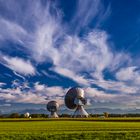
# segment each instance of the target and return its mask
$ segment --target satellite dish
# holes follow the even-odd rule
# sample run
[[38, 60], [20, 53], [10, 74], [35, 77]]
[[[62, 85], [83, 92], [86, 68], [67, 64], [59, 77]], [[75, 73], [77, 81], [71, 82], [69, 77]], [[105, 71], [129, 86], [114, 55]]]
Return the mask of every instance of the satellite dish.
[[72, 87], [74, 88], [69, 89], [67, 93], [66, 92], [65, 101], [66, 106], [70, 109], [75, 109], [75, 111], [73, 117], [88, 117], [88, 114], [83, 107], [87, 102], [84, 95], [84, 90], [80, 88], [76, 87]]
[[24, 115], [25, 118], [29, 118], [30, 115], [27, 111]]
[[56, 113], [59, 107], [59, 104], [55, 101], [51, 101], [49, 102], [48, 102], [47, 106], [47, 110], [50, 112], [52, 113], [48, 116], [51, 118], [58, 118], [58, 117], [57, 113]]

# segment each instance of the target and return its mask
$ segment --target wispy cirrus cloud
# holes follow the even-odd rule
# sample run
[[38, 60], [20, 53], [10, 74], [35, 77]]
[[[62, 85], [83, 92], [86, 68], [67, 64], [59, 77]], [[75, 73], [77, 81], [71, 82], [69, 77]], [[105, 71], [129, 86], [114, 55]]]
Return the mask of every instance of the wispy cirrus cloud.
[[[40, 2], [32, 2], [35, 6], [32, 8], [28, 6], [26, 10], [30, 13], [23, 13], [27, 14], [26, 21], [30, 21], [32, 23], [28, 18], [30, 18], [30, 14], [32, 14], [32, 19], [37, 19], [34, 22], [34, 27], [31, 33], [26, 26], [20, 25], [17, 21], [17, 26], [25, 33], [21, 36], [26, 38], [23, 39], [23, 47], [31, 54], [32, 58], [38, 63], [48, 62], [52, 62], [55, 71], [62, 75], [66, 76], [65, 71], [62, 72], [62, 68], [68, 71], [72, 71], [68, 78], [70, 78], [81, 84], [81, 83], [87, 85], [88, 81], [81, 77], [84, 77], [79, 73], [83, 72], [87, 72], [95, 78], [103, 78], [102, 72], [110, 63], [113, 57], [113, 53], [109, 49], [109, 45], [107, 41], [109, 35], [105, 31], [99, 30], [91, 30], [85, 37], [81, 38], [77, 35], [71, 35], [67, 34], [67, 28], [63, 28], [63, 25], [61, 19], [61, 13], [55, 6], [55, 4], [48, 2], [45, 8]], [[91, 5], [91, 1], [86, 2], [80, 9], [81, 1], [78, 2], [76, 13], [72, 21], [77, 20], [81, 17], [85, 17], [82, 22], [81, 20], [79, 21], [85, 25], [87, 24], [99, 14], [99, 7], [103, 6], [100, 0], [96, 1], [96, 0]], [[90, 6], [90, 10], [88, 10], [88, 13], [85, 12], [90, 4]], [[9, 24], [11, 21], [7, 24], [11, 27], [10, 28], [15, 26]], [[16, 8], [20, 7], [20, 4], [18, 3]], [[61, 73], [59, 72], [61, 68]], [[18, 19], [15, 20], [18, 21]]]
[[0, 82], [0, 87], [2, 87], [6, 85], [6, 83]]
[[90, 81], [92, 82], [105, 90], [103, 91], [106, 91], [106, 93], [116, 93], [117, 95], [120, 94], [130, 94], [139, 93], [139, 89], [140, 90], [138, 86], [134, 85], [131, 85], [121, 81], [106, 80], [92, 80], [94, 81]]
[[71, 22], [75, 27], [75, 23], [77, 26], [75, 28], [76, 32], [78, 32], [82, 29], [84, 28], [88, 28], [88, 25], [92, 23], [90, 22], [94, 23], [94, 27], [96, 27], [101, 26], [99, 25], [109, 17], [111, 13], [111, 9], [110, 5], [106, 8], [103, 4], [101, 0], [88, 0], [86, 1], [78, 0], [77, 3], [76, 11]]
[[139, 100], [140, 98], [138, 93], [136, 94], [127, 94], [121, 93], [117, 94], [107, 93], [103, 91], [99, 91], [99, 90], [95, 88], [90, 88], [90, 87], [85, 89], [87, 98], [89, 99], [89, 102], [94, 106], [90, 106], [92, 107], [96, 106], [97, 107], [96, 103], [97, 104], [101, 104], [99, 106], [103, 108], [105, 107], [110, 108], [114, 108], [129, 109], [133, 109], [138, 108]]
[[63, 76], [67, 77], [80, 84], [86, 86], [84, 85], [88, 86], [90, 85], [89, 81], [84, 77], [85, 76], [79, 75], [72, 71], [68, 69], [59, 67], [56, 67], [49, 69]]
[[32, 65], [30, 61], [27, 61], [23, 59], [16, 57], [11, 57], [3, 56], [4, 65], [10, 69], [20, 74], [22, 74], [26, 76], [27, 75], [34, 75], [35, 73], [35, 69], [33, 65]]
[[139, 85], [140, 83], [140, 73], [139, 68], [138, 70], [136, 66], [133, 66], [129, 67], [121, 68], [116, 74], [116, 78], [121, 81], [130, 82], [132, 83], [130, 84]]
[[24, 28], [17, 23], [13, 21], [8, 21], [10, 20], [5, 19], [2, 17], [0, 17], [0, 25], [1, 29], [0, 34], [0, 41], [9, 40], [11, 40], [20, 44], [23, 44], [24, 37], [27, 35], [26, 29], [25, 31]]

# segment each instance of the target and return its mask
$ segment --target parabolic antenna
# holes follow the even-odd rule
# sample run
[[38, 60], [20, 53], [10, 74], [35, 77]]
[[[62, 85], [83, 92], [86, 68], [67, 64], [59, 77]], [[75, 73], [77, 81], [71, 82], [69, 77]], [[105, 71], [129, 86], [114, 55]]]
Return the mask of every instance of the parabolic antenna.
[[50, 112], [52, 113], [48, 116], [51, 118], [58, 118], [58, 117], [57, 113], [56, 113], [59, 107], [59, 104], [55, 101], [51, 101], [49, 102], [48, 102], [47, 106], [47, 110]]
[[76, 109], [74, 113], [73, 117], [88, 117], [88, 114], [83, 107], [86, 103], [86, 100], [84, 96], [84, 90], [80, 88], [76, 87], [69, 89], [67, 93], [66, 92], [65, 101], [66, 106], [70, 109]]

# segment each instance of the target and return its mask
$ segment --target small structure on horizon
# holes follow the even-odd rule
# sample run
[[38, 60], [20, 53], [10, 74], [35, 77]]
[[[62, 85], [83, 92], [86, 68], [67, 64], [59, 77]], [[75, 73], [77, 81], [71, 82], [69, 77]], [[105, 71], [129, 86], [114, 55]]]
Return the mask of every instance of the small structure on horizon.
[[26, 112], [24, 115], [25, 118], [29, 118], [30, 116], [29, 112]]

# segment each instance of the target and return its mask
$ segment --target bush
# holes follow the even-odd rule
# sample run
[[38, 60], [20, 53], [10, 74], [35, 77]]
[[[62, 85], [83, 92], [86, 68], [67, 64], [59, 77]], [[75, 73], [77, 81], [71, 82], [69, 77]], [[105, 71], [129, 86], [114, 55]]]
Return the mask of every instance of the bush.
[[17, 113], [13, 113], [8, 117], [13, 118], [19, 118], [21, 116]]

